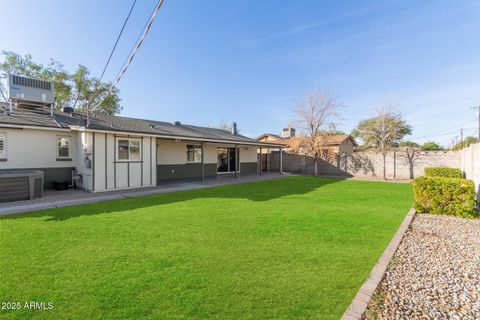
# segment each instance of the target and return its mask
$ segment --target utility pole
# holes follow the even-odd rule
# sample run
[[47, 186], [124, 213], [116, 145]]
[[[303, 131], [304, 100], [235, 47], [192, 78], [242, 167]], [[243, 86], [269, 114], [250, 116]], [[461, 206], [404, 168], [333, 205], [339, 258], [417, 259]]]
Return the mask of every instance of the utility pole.
[[463, 149], [464, 145], [464, 144], [463, 140], [464, 142], [463, 135], [463, 128], [461, 128], [460, 135], [461, 139], [460, 137], [461, 141], [461, 149]]
[[472, 109], [477, 109], [478, 125], [478, 137], [480, 140], [480, 105], [476, 107], [472, 107]]

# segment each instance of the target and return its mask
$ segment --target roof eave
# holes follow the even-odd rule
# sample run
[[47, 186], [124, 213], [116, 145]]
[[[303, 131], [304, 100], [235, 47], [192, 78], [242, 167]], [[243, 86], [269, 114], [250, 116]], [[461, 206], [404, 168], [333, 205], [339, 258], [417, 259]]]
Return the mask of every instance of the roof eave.
[[71, 126], [71, 129], [76, 131], [93, 132], [99, 132], [117, 134], [121, 135], [146, 136], [168, 139], [177, 139], [191, 141], [222, 143], [229, 144], [244, 145], [248, 145], [262, 147], [282, 148], [286, 146], [279, 144], [272, 143], [253, 141], [255, 140], [249, 141], [234, 140], [224, 139], [218, 139], [206, 138], [194, 137], [175, 135], [170, 135], [150, 133], [135, 132], [123, 131], [111, 130], [91, 129], [79, 126]]

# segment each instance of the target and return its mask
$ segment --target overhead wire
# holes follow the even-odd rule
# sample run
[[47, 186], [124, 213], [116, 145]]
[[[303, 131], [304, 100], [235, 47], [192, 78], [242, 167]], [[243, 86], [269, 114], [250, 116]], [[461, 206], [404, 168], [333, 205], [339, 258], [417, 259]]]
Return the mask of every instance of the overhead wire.
[[119, 41], [122, 35], [126, 25], [130, 17], [134, 7], [135, 7], [136, 1], [137, 0], [134, 0], [131, 6], [127, 16], [118, 35], [114, 45], [111, 51], [108, 59], [103, 70], [99, 79], [102, 80], [108, 66], [115, 51]]
[[[434, 137], [439, 136], [447, 135], [453, 133], [451, 132], [455, 132], [463, 126], [470, 123], [475, 122], [475, 120], [471, 120], [464, 123], [459, 124], [449, 128], [440, 130], [430, 134], [418, 137], [415, 137], [410, 139], [408, 139], [413, 141], [415, 140], [419, 140], [421, 139]], [[441, 134], [444, 133], [446, 133], [445, 134]], [[447, 133], [444, 132], [449, 132]]]
[[153, 23], [165, 0], [159, 0], [156, 5], [150, 17], [144, 27], [133, 47], [126, 59], [120, 70], [112, 83], [110, 88], [102, 99], [98, 102], [96, 106], [91, 109], [92, 112], [102, 104], [105, 100], [112, 92], [123, 76], [126, 72], [128, 68], [131, 64], [136, 54], [143, 43], [150, 30]]

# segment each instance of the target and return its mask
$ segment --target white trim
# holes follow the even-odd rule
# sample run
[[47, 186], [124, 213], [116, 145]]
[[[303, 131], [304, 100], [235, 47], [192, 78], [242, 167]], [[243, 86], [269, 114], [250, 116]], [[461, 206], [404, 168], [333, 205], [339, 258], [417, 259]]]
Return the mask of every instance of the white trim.
[[143, 133], [138, 133], [123, 131], [103, 130], [99, 130], [85, 129], [84, 127], [72, 126], [69, 128], [55, 128], [51, 127], [29, 126], [23, 126], [4, 124], [0, 123], [0, 128], [28, 129], [41, 130], [45, 130], [64, 131], [62, 132], [70, 131], [93, 132], [112, 134], [117, 135], [121, 135], [152, 137], [167, 139], [172, 140], [177, 140], [207, 142], [229, 144], [241, 146], [241, 145], [258, 146], [276, 148], [280, 147], [284, 147], [284, 145], [275, 144], [269, 143], [264, 143], [253, 141], [252, 142], [244, 141], [223, 140], [204, 138], [200, 138], [181, 136], [161, 135], [157, 134]]
[[72, 126], [71, 129], [75, 131], [91, 132], [108, 133], [118, 135], [142, 136], [147, 137], [154, 137], [164, 139], [172, 140], [193, 141], [219, 143], [242, 146], [242, 145], [255, 146], [271, 147], [273, 148], [284, 147], [284, 145], [275, 144], [269, 143], [262, 143], [254, 141], [250, 142], [227, 140], [223, 140], [204, 138], [200, 138], [181, 136], [161, 135], [157, 134], [143, 133], [137, 133], [122, 131], [100, 130], [84, 129], [86, 128], [76, 126]]
[[22, 126], [0, 123], [0, 128], [8, 128], [21, 130], [25, 129], [42, 130], [62, 131], [63, 132], [71, 132], [72, 130], [73, 129], [67, 128], [55, 128], [51, 127], [31, 126], [26, 126], [22, 125]]
[[[133, 162], [138, 162], [142, 160], [142, 159], [141, 155], [143, 150], [141, 140], [140, 138], [122, 137], [115, 137], [116, 141], [115, 160], [117, 162], [126, 162], [124, 163]], [[119, 156], [119, 149], [120, 143], [119, 145], [119, 140], [127, 140], [128, 142], [128, 159], [120, 159]], [[139, 158], [137, 159], [132, 159], [130, 153], [130, 142], [132, 141], [138, 141], [139, 145]]]

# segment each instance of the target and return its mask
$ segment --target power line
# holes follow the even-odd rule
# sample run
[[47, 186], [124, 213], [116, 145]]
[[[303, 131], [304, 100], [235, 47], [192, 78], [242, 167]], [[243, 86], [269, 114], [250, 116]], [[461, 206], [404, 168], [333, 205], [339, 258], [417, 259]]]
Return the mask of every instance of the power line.
[[112, 84], [109, 90], [96, 106], [92, 110], [92, 111], [99, 107], [102, 102], [109, 96], [121, 79], [127, 70], [146, 37], [152, 25], [154, 20], [158, 13], [161, 7], [165, 0], [159, 0], [156, 5], [149, 19], [145, 25], [136, 42], [131, 51], [127, 57], [123, 65]]
[[3, 91], [1, 87], [0, 88], [0, 92], [2, 96], [6, 103], [7, 102], [8, 102], [7, 98], [5, 96]]
[[[440, 130], [433, 133], [427, 135], [409, 139], [410, 140], [416, 140], [433, 137], [441, 135], [451, 134], [452, 132], [456, 132], [458, 129], [467, 124], [469, 124], [475, 121], [476, 120], [471, 120], [464, 123], [459, 124], [449, 128]], [[448, 130], [448, 133], [444, 134], [440, 134], [447, 132]]]
[[112, 57], [120, 39], [123, 33], [125, 27], [128, 21], [131, 14], [136, 3], [136, 0], [134, 0], [131, 7], [129, 12], [118, 35], [115, 43], [111, 51], [108, 59], [100, 77], [100, 81], [101, 81], [109, 64]]

